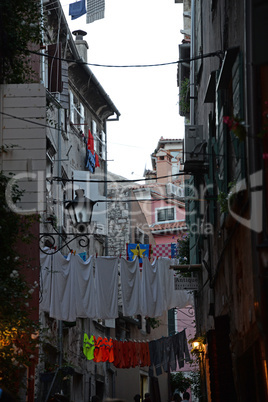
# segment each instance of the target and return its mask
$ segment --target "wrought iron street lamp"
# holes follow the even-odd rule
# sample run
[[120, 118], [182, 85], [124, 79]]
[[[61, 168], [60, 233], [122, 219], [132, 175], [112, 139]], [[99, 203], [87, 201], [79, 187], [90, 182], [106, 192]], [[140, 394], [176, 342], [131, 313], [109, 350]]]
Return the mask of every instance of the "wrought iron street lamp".
[[67, 210], [72, 223], [73, 227], [75, 227], [80, 234], [86, 231], [86, 227], [91, 223], [92, 215], [94, 206], [97, 201], [93, 201], [86, 197], [85, 197], [83, 189], [79, 189], [75, 191], [76, 197], [71, 201], [67, 201], [65, 204], [65, 209]]
[[[97, 201], [93, 201], [86, 197], [85, 197], [83, 189], [79, 189], [75, 191], [76, 197], [70, 201], [66, 201], [64, 207], [67, 211], [69, 215], [72, 225], [76, 229], [76, 233], [64, 233], [59, 232], [56, 226], [52, 225], [54, 233], [40, 233], [39, 243], [39, 247], [42, 252], [46, 254], [54, 254], [59, 251], [65, 247], [67, 247], [71, 253], [72, 249], [68, 245], [77, 238], [80, 246], [84, 248], [89, 245], [89, 234], [86, 229], [91, 222], [94, 205], [98, 202]], [[48, 244], [49, 251], [47, 251], [40, 245], [44, 242]], [[60, 246], [56, 246], [56, 238], [58, 235], [61, 240]]]

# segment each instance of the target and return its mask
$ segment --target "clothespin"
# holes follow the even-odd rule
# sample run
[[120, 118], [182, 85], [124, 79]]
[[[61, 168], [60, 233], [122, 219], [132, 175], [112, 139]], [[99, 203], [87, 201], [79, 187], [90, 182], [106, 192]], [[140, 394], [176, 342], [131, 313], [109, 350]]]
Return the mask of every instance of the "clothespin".
[[96, 253], [96, 259], [98, 257], [98, 253]]
[[74, 256], [76, 253], [76, 249], [74, 252]]

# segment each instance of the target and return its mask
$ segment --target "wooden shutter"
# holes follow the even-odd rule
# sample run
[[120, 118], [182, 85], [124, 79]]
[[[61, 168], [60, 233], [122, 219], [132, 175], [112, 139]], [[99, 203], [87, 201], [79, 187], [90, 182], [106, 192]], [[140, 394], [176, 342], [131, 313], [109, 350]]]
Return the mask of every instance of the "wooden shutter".
[[[241, 51], [237, 56], [232, 69], [232, 84], [233, 106], [233, 115], [239, 117], [242, 121], [244, 118], [244, 97], [243, 74], [243, 61]], [[232, 132], [230, 133], [234, 149], [235, 158], [234, 169], [234, 176], [236, 180], [242, 180], [245, 176], [245, 146], [244, 141], [240, 141]]]
[[62, 92], [63, 88], [62, 79], [62, 73], [61, 52], [61, 43], [56, 43], [58, 44], [53, 44], [48, 46], [48, 56], [49, 54], [48, 61], [48, 90], [53, 93], [58, 92]]

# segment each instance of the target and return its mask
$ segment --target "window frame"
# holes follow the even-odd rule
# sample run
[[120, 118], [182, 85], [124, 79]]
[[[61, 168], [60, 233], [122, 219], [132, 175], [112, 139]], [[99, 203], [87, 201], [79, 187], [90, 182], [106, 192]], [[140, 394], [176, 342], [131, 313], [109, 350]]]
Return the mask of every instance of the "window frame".
[[[170, 207], [165, 207], [167, 206], [163, 207], [156, 208], [155, 213], [155, 219], [156, 223], [170, 222], [174, 222], [176, 219], [176, 210], [174, 206]], [[165, 215], [165, 219], [161, 220], [159, 220], [159, 213], [162, 213], [163, 211]], [[173, 218], [171, 219], [167, 219], [168, 217], [168, 211], [172, 211], [171, 210], [173, 211]]]

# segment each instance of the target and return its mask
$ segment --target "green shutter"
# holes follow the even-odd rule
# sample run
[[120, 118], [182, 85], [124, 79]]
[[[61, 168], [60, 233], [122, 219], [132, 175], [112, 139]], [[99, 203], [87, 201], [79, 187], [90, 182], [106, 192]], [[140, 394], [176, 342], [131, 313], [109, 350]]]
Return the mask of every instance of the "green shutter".
[[[243, 120], [244, 118], [244, 96], [243, 73], [243, 62], [242, 53], [239, 53], [236, 59], [232, 68], [232, 81], [233, 103], [233, 115]], [[231, 137], [234, 149], [236, 159], [235, 160], [235, 168], [234, 175], [237, 180], [242, 180], [245, 176], [245, 167], [246, 169], [245, 160], [245, 146], [244, 141], [240, 141], [231, 131]]]
[[169, 310], [168, 311], [168, 332], [169, 336], [171, 336], [175, 334], [175, 310], [174, 308]]

